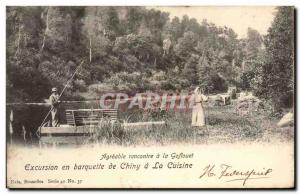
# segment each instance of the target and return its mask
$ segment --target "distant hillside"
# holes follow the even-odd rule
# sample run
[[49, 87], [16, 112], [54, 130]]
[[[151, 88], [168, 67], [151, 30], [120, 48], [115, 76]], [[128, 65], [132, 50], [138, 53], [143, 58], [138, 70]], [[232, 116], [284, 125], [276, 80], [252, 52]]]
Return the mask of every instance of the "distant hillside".
[[226, 91], [228, 86], [236, 86], [242, 89], [252, 89], [257, 86], [253, 81], [257, 68], [264, 60], [264, 56], [266, 51], [263, 38], [256, 30], [248, 28], [248, 39], [237, 39], [237, 34], [231, 29], [227, 27], [219, 27], [205, 20], [201, 21], [186, 16], [170, 19], [168, 13], [142, 7], [7, 7], [7, 102], [19, 102], [40, 101], [49, 96], [50, 88], [55, 86], [62, 89], [78, 64], [85, 58], [85, 63], [81, 71], [77, 74], [64, 95], [65, 98], [72, 99], [80, 98], [79, 93], [88, 93], [97, 85], [115, 90], [141, 91], [150, 90], [183, 90], [198, 85], [211, 92], [219, 92]]

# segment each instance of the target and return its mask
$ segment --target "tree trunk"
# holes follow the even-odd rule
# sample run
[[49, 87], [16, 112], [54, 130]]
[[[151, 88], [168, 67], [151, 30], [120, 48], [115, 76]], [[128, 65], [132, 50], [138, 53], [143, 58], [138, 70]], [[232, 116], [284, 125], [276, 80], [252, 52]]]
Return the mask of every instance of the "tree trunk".
[[17, 44], [17, 49], [15, 53], [15, 58], [19, 52], [20, 48], [21, 34], [21, 25], [19, 21], [18, 37]]
[[91, 48], [92, 45], [91, 40], [91, 36], [90, 34], [89, 41], [89, 52], [90, 64], [92, 60], [92, 46]]
[[45, 46], [46, 36], [46, 35], [49, 29], [49, 9], [51, 8], [47, 8], [46, 19], [46, 27], [43, 38], [41, 49], [42, 52]]

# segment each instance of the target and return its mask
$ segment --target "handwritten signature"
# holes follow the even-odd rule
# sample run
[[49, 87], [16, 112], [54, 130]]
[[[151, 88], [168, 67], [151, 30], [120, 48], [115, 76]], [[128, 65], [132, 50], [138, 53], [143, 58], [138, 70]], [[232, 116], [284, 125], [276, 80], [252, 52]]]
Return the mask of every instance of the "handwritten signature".
[[243, 181], [243, 186], [245, 186], [247, 181], [251, 179], [263, 179], [270, 178], [271, 172], [272, 174], [272, 169], [270, 168], [263, 168], [260, 170], [252, 169], [242, 170], [238, 170], [231, 166], [232, 165], [225, 164], [221, 164], [218, 169], [215, 165], [208, 164], [203, 170], [199, 178], [202, 179], [206, 177], [215, 177], [219, 179], [226, 179], [226, 182], [241, 181]]

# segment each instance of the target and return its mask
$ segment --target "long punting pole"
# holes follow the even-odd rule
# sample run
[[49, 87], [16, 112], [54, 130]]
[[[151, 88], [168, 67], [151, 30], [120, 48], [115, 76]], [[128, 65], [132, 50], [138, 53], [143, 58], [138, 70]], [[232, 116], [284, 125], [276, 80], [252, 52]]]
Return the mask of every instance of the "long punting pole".
[[[69, 84], [71, 82], [78, 71], [83, 63], [84, 63], [84, 59], [76, 69], [72, 76], [67, 82], [60, 94], [59, 97], [60, 98]], [[51, 108], [48, 112], [44, 119], [43, 120], [36, 133], [39, 137], [40, 131], [40, 130], [42, 126], [45, 122], [47, 118], [50, 114], [53, 108], [52, 106]]]

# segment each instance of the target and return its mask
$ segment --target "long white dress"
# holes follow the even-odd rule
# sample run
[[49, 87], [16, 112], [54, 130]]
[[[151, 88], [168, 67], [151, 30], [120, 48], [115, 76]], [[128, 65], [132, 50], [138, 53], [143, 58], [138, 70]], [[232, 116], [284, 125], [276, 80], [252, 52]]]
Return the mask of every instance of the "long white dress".
[[208, 99], [209, 98], [200, 93], [195, 93], [194, 96], [195, 105], [194, 105], [192, 113], [192, 126], [196, 126], [198, 127], [205, 126], [205, 117], [204, 110], [202, 105], [203, 101], [207, 101]]

